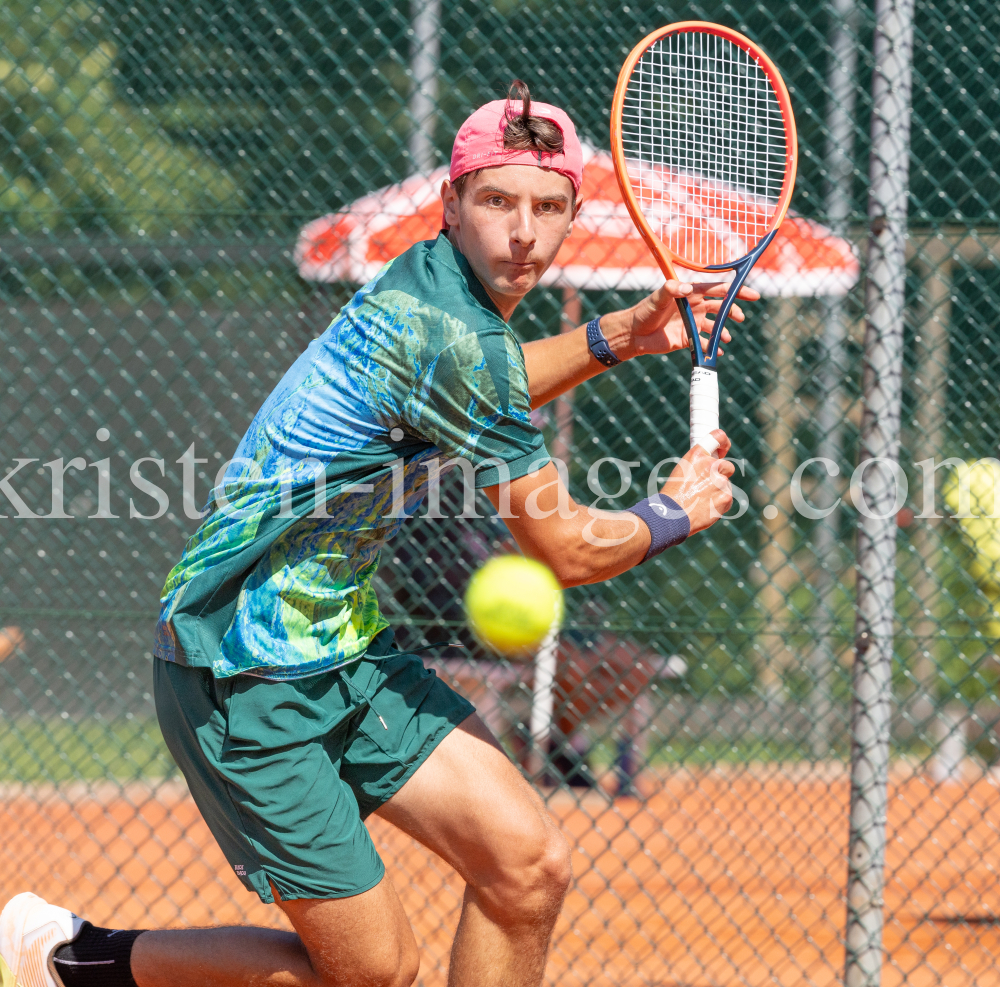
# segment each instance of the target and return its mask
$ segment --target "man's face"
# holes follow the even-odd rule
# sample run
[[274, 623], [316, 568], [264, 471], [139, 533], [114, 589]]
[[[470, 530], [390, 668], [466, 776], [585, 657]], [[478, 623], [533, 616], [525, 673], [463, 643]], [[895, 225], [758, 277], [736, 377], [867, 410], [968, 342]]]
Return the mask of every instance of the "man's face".
[[517, 303], [534, 287], [553, 261], [564, 240], [569, 234], [580, 203], [573, 205], [573, 185], [566, 176], [529, 165], [508, 165], [485, 169], [467, 180], [461, 198], [446, 179], [442, 187], [445, 220], [449, 228], [449, 237], [466, 258], [505, 319], [509, 317]]

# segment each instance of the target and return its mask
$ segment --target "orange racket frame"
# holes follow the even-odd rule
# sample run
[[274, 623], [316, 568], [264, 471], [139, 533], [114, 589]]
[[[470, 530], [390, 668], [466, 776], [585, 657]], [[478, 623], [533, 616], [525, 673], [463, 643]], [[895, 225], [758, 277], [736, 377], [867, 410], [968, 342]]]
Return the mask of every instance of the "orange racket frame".
[[637, 201], [628, 178], [622, 138], [622, 115], [628, 83], [635, 65], [649, 47], [662, 38], [687, 31], [696, 31], [715, 35], [730, 41], [751, 55], [768, 77], [774, 88], [786, 127], [786, 154], [787, 166], [775, 213], [769, 229], [776, 230], [785, 217], [794, 188], [798, 157], [796, 125], [787, 88], [775, 65], [760, 47], [739, 32], [721, 25], [698, 21], [682, 21], [660, 28], [648, 35], [634, 47], [626, 59], [619, 74], [613, 99], [610, 124], [611, 148], [617, 180], [626, 206], [638, 230], [667, 278], [677, 280], [673, 264], [676, 259], [687, 269], [707, 272], [732, 268], [735, 264], [708, 266], [691, 262], [670, 252], [652, 231]]
[[[678, 298], [676, 302], [692, 346], [691, 411], [691, 445], [700, 445], [711, 455], [718, 449], [718, 441], [710, 433], [719, 427], [719, 403], [716, 365], [720, 340], [727, 316], [738, 293], [753, 265], [773, 239], [787, 212], [794, 186], [797, 168], [797, 137], [794, 116], [788, 91], [775, 65], [759, 46], [735, 30], [709, 22], [685, 21], [668, 25], [649, 34], [632, 49], [620, 71], [613, 99], [611, 115], [611, 148], [617, 181], [627, 209], [636, 227], [668, 280], [678, 280], [674, 264], [678, 263], [686, 269], [707, 272], [734, 270], [733, 280], [717, 315], [707, 344], [703, 350], [700, 334], [687, 298]], [[628, 177], [623, 141], [622, 118], [627, 89], [634, 68], [645, 52], [660, 39], [684, 32], [706, 33], [725, 39], [745, 51], [765, 73], [774, 89], [786, 131], [786, 166], [776, 208], [766, 233], [745, 256], [730, 263], [709, 265], [695, 262], [674, 253], [654, 234], [638, 202]]]

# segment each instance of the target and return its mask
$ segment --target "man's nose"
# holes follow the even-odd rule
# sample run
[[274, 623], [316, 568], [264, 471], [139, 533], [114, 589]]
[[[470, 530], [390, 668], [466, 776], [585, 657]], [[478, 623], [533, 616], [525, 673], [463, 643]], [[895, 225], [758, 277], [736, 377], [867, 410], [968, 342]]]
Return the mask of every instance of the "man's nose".
[[536, 240], [536, 233], [534, 227], [534, 213], [529, 203], [516, 210], [516, 224], [511, 233], [511, 239], [523, 247], [530, 248]]

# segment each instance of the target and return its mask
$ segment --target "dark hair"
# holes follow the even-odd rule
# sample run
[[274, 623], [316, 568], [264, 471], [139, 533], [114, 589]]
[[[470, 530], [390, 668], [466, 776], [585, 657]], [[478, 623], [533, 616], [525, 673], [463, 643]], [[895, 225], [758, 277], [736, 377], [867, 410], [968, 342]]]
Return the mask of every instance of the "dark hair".
[[[561, 129], [549, 120], [531, 115], [531, 96], [529, 88], [522, 80], [516, 79], [509, 85], [505, 115], [508, 121], [504, 129], [503, 145], [506, 150], [527, 150], [549, 155], [564, 152], [564, 141]], [[467, 180], [479, 173], [481, 169], [456, 177], [453, 185], [460, 198]], [[511, 103], [514, 99], [521, 102], [520, 113], [515, 114]]]
[[[508, 122], [504, 130], [504, 148], [511, 150], [527, 150], [550, 154], [562, 153], [564, 147], [563, 135], [560, 128], [548, 119], [531, 116], [531, 96], [528, 86], [521, 80], [515, 78], [509, 87], [505, 112]], [[512, 112], [511, 100], [519, 100], [522, 105], [520, 114], [515, 116]]]

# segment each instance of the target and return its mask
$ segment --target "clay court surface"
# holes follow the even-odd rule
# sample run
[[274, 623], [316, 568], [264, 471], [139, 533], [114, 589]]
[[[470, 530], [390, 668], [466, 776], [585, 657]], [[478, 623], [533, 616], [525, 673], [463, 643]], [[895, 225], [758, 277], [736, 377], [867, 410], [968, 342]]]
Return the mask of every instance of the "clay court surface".
[[[622, 799], [612, 803], [599, 793], [553, 793], [549, 803], [574, 848], [575, 883], [557, 930], [548, 975], [556, 985], [823, 985], [839, 983], [843, 968], [844, 883], [848, 788], [843, 770], [802, 771], [763, 766], [735, 771], [681, 771], [643, 776], [647, 800]], [[97, 924], [131, 926], [234, 923], [281, 924], [277, 909], [262, 905], [239, 885], [181, 785], [62, 789], [3, 788], [4, 828], [0, 864], [0, 901], [25, 888], [79, 911]], [[1000, 853], [1000, 788], [993, 778], [937, 786], [906, 771], [895, 774], [890, 789], [888, 872], [885, 942], [888, 958], [882, 984], [1000, 987], [1000, 890], [996, 868]], [[443, 986], [446, 954], [458, 916], [463, 882], [435, 858], [376, 819], [370, 826], [414, 924], [423, 957], [419, 983]]]

